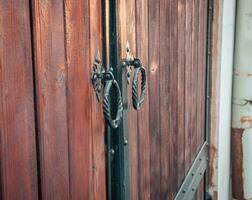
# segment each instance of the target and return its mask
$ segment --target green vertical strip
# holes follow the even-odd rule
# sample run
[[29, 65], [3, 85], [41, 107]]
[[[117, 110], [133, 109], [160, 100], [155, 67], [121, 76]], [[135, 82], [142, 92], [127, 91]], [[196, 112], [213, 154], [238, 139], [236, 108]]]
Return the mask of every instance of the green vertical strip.
[[[107, 141], [109, 150], [108, 153], [108, 164], [107, 166], [111, 169], [108, 169], [108, 190], [110, 197], [109, 199], [116, 200], [128, 200], [130, 195], [129, 194], [129, 181], [128, 148], [127, 142], [128, 140], [128, 111], [127, 107], [128, 103], [127, 90], [127, 78], [126, 69], [122, 69], [120, 63], [121, 58], [119, 56], [118, 52], [117, 21], [117, 7], [116, 0], [110, 0], [110, 9], [109, 14], [110, 22], [109, 26], [110, 34], [109, 32], [110, 40], [110, 45], [109, 43], [110, 51], [110, 67], [112, 67], [114, 72], [115, 78], [119, 84], [122, 92], [123, 104], [124, 109], [123, 112], [123, 117], [120, 126], [116, 129], [110, 129], [107, 133]], [[112, 103], [111, 105], [115, 105], [115, 99], [111, 99]], [[111, 108], [116, 111], [115, 107]]]

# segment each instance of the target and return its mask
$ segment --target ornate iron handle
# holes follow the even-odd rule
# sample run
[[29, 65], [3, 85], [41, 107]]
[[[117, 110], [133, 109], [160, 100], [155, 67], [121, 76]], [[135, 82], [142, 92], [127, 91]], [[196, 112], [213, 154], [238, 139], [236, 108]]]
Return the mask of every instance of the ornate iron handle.
[[[100, 99], [102, 88], [104, 88], [103, 109], [104, 116], [107, 123], [113, 128], [117, 128], [119, 125], [121, 120], [123, 109], [122, 98], [120, 88], [116, 80], [115, 80], [112, 72], [113, 72], [112, 68], [109, 70], [105, 70], [102, 65], [101, 63], [101, 59], [97, 56], [94, 63], [93, 70], [91, 78], [96, 94], [97, 100], [100, 101]], [[112, 118], [112, 114], [110, 100], [110, 98], [111, 90], [114, 89], [116, 99], [117, 109], [116, 115], [115, 119]]]
[[[132, 98], [133, 106], [136, 110], [140, 110], [141, 107], [144, 101], [146, 92], [146, 72], [144, 68], [145, 67], [142, 67], [140, 60], [138, 60], [139, 64], [135, 65], [135, 69], [133, 78], [132, 87]], [[138, 96], [138, 76], [140, 72], [141, 74], [141, 93], [139, 99]]]
[[[110, 125], [112, 128], [116, 128], [119, 126], [121, 117], [122, 117], [123, 106], [122, 101], [120, 88], [116, 80], [110, 80], [106, 81], [104, 92], [103, 107], [104, 116], [106, 120]], [[112, 119], [111, 112], [110, 97], [110, 92], [113, 87], [114, 87], [117, 107], [117, 110], [115, 119]]]
[[[134, 74], [132, 84], [132, 101], [134, 109], [139, 110], [144, 102], [145, 98], [146, 90], [146, 80], [147, 80], [145, 68], [143, 67], [141, 62], [140, 59], [136, 58], [132, 60], [126, 60], [126, 59], [122, 61], [122, 66], [127, 68], [128, 73], [127, 75], [129, 79], [130, 76], [131, 71], [130, 66], [133, 66], [134, 68]], [[141, 72], [141, 92], [139, 96], [138, 94], [138, 76]], [[129, 83], [129, 81], [128, 79], [128, 83]]]

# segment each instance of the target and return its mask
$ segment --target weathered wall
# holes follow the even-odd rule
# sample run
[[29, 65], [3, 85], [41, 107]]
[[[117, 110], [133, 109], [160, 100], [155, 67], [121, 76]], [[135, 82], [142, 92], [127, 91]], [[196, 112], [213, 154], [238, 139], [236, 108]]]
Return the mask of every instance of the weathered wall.
[[209, 157], [208, 180], [208, 190], [213, 200], [217, 199], [218, 190], [217, 185], [217, 171], [218, 164], [217, 160], [218, 146], [218, 130], [217, 132], [218, 124], [218, 111], [219, 105], [218, 101], [219, 97], [219, 68], [221, 35], [221, 21], [222, 1], [214, 1], [213, 12], [212, 31], [211, 52], [212, 50], [211, 69], [211, 96], [210, 105], [211, 111], [210, 109], [209, 134]]
[[232, 151], [233, 177], [232, 175], [233, 183], [233, 198], [238, 199], [252, 199], [252, 128], [252, 92], [251, 88], [252, 82], [252, 21], [252, 0], [244, 0], [242, 1], [238, 1], [237, 9], [235, 54], [234, 71], [233, 107], [232, 134]]
[[236, 0], [223, 0], [222, 21], [222, 33], [221, 50], [220, 73], [220, 89], [219, 112], [218, 145], [218, 200], [226, 200], [230, 199], [230, 173], [231, 169], [230, 164], [230, 151], [231, 135], [230, 131], [231, 127], [231, 114], [232, 82], [233, 62], [235, 22]]
[[210, 131], [210, 151], [209, 174], [209, 192], [213, 200], [214, 199], [226, 200], [230, 199], [230, 145], [231, 111], [232, 78], [233, 58], [234, 37], [235, 17], [235, 0], [225, 0], [221, 1], [214, 1], [214, 12], [212, 36], [212, 44], [211, 87], [211, 96]]

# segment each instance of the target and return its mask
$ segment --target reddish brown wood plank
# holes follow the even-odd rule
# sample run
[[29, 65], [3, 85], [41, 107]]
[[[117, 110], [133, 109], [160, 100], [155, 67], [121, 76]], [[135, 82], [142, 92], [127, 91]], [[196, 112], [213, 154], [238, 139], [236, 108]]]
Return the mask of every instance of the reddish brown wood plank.
[[204, 100], [205, 92], [204, 94], [205, 89], [203, 89], [205, 81], [205, 77], [206, 67], [201, 64], [203, 64], [202, 62], [203, 58], [206, 58], [206, 55], [204, 53], [204, 41], [205, 43], [202, 27], [203, 29], [204, 24], [204, 20], [206, 20], [204, 17], [205, 14], [202, 12], [204, 11], [203, 6], [203, 1], [199, 1], [199, 5], [198, 10], [199, 10], [198, 27], [198, 52], [197, 61], [198, 79], [197, 92], [198, 90], [197, 101], [198, 108], [197, 117], [197, 145], [198, 143], [197, 152], [199, 149], [200, 143], [202, 143], [201, 138], [202, 133], [204, 130], [204, 110], [202, 110], [202, 109], [205, 104]]
[[198, 17], [199, 17], [198, 13], [198, 8], [199, 8], [198, 4], [198, 0], [193, 0], [192, 3], [192, 9], [191, 13], [192, 17], [192, 47], [191, 52], [192, 58], [191, 73], [190, 78], [192, 91], [191, 95], [192, 99], [192, 103], [191, 107], [192, 109], [191, 118], [192, 122], [191, 143], [191, 163], [193, 163], [194, 159], [195, 159], [198, 152], [197, 151], [198, 147], [197, 140], [198, 131], [197, 126], [203, 119], [199, 121], [197, 121], [197, 113], [199, 113], [198, 106], [199, 106], [198, 97], [198, 84], [202, 84], [198, 82], [199, 75], [198, 77], [198, 73], [198, 44]]
[[160, 75], [160, 33], [159, 29], [160, 23], [160, 1], [150, 0], [148, 5], [149, 7], [149, 62], [150, 70], [148, 82], [149, 88], [149, 120], [150, 134], [150, 149], [151, 153], [150, 158], [150, 164], [151, 184], [152, 182], [151, 189], [151, 199], [160, 199], [160, 183], [161, 179], [160, 164], [160, 147], [161, 143], [160, 128], [160, 103], [159, 105], [160, 97], [159, 87]]
[[199, 200], [204, 200], [204, 184], [205, 182], [203, 178], [199, 185], [197, 192], [197, 195], [196, 199]]
[[160, 0], [160, 22], [159, 27], [155, 27], [160, 29], [160, 49], [159, 53], [160, 59], [159, 64], [160, 76], [159, 74], [160, 79], [158, 83], [160, 90], [159, 99], [160, 105], [160, 123], [159, 121], [160, 129], [161, 148], [160, 152], [161, 162], [160, 167], [161, 177], [161, 192], [160, 190], [161, 199], [169, 199], [171, 195], [172, 187], [172, 182], [175, 177], [171, 176], [173, 163], [172, 162], [174, 158], [173, 153], [173, 146], [172, 142], [173, 138], [172, 128], [172, 118], [171, 107], [174, 99], [172, 91], [173, 87], [171, 74], [172, 68], [177, 66], [173, 66], [172, 51], [171, 43], [173, 27], [170, 23], [172, 19], [171, 12], [172, 2], [164, 0]]
[[186, 36], [185, 29], [186, 20], [185, 22], [186, 5], [186, 1], [182, 0], [179, 0], [178, 3], [178, 48], [178, 103], [178, 133], [177, 131], [178, 137], [178, 143], [177, 147], [178, 155], [178, 173], [177, 184], [178, 188], [181, 185], [184, 178], [185, 172], [185, 66], [185, 57], [186, 53], [185, 48], [185, 40]]
[[39, 1], [33, 0], [32, 2], [34, 34], [35, 65], [37, 100], [38, 120], [38, 125], [40, 157], [41, 183], [42, 199], [49, 199], [60, 200], [69, 199], [69, 170], [68, 147], [68, 137], [66, 87], [67, 76], [65, 59], [64, 26], [63, 0], [50, 1], [44, 0]]
[[[102, 111], [100, 110], [99, 114], [91, 108], [93, 104], [98, 105], [96, 98], [92, 98], [91, 95], [95, 96], [90, 80], [91, 69], [94, 59], [90, 60], [90, 53], [89, 48], [97, 45], [101, 38], [90, 38], [90, 29], [94, 29], [90, 22], [94, 24], [101, 25], [93, 18], [93, 8], [88, 7], [91, 5], [88, 1], [77, 0], [79, 1], [65, 1], [66, 39], [67, 60], [68, 66], [68, 108], [69, 136], [70, 176], [70, 189], [71, 199], [97, 199], [97, 195], [101, 195], [101, 199], [106, 197], [105, 188], [104, 144], [104, 130], [94, 129], [98, 126], [103, 127], [103, 121], [100, 119], [102, 115]], [[98, 115], [92, 124], [92, 113]], [[97, 18], [101, 17], [101, 11], [97, 8]], [[95, 145], [92, 145], [92, 135], [94, 138]], [[97, 34], [95, 29], [91, 35]], [[96, 4], [92, 3], [92, 5], [99, 5], [97, 1]], [[103, 152], [97, 152], [100, 148]], [[97, 161], [97, 157], [102, 162]], [[92, 50], [92, 58], [94, 54]], [[103, 169], [102, 173], [98, 173]]]
[[34, 101], [33, 86], [32, 52], [31, 47], [31, 36], [30, 21], [29, 0], [13, 0], [7, 1], [1, 0], [0, 3], [0, 175], [0, 199], [7, 200], [13, 200], [17, 199], [24, 200], [34, 200], [38, 198], [37, 171], [37, 167], [35, 139]]
[[[132, 94], [131, 84], [129, 87], [128, 94], [128, 107], [129, 111], [128, 114], [128, 119], [129, 141], [129, 157], [130, 161], [129, 162], [131, 167], [130, 168], [130, 183], [131, 181], [130, 190], [130, 195], [132, 200], [138, 200], [139, 198], [139, 174], [138, 170], [139, 166], [139, 162], [138, 151], [139, 151], [138, 144], [139, 139], [138, 134], [138, 121], [137, 114], [136, 110], [134, 110], [131, 98]], [[126, 41], [123, 42], [128, 42], [133, 55], [136, 56], [136, 17], [135, 0], [126, 0], [126, 29], [123, 31], [126, 31]], [[125, 51], [126, 46], [122, 46], [123, 50]]]
[[[151, 185], [150, 180], [150, 147], [150, 135], [148, 134], [150, 131], [148, 124], [149, 124], [149, 92], [147, 91], [144, 104], [143, 105], [138, 113], [138, 136], [139, 134], [138, 143], [138, 163], [139, 161], [138, 169], [139, 199], [150, 199], [150, 189]], [[148, 5], [146, 0], [136, 1], [136, 29], [137, 35], [136, 39], [137, 41], [137, 57], [140, 58], [146, 70], [147, 77], [149, 77], [149, 73], [148, 50], [149, 47], [148, 42]], [[147, 89], [148, 91], [148, 86]]]
[[[205, 139], [204, 132], [205, 134], [205, 117], [206, 89], [206, 71], [207, 71], [206, 67], [207, 45], [207, 18], [208, 2], [209, 1], [205, 0], [203, 1], [199, 1], [199, 21], [198, 25], [199, 29], [198, 50], [198, 83], [199, 81], [198, 88], [198, 117], [197, 122], [198, 120], [198, 127], [197, 144], [198, 152]], [[198, 195], [197, 199], [200, 200], [204, 198], [204, 186], [205, 182], [206, 181], [202, 180], [198, 189]]]
[[199, 149], [205, 139], [204, 134], [205, 124], [205, 120], [206, 92], [206, 74], [207, 68], [206, 64], [207, 56], [207, 18], [208, 2], [209, 1], [205, 0], [203, 1], [199, 1], [199, 27], [198, 58], [198, 73], [199, 73], [198, 77], [199, 79], [198, 90], [199, 96], [198, 94], [199, 101], [198, 108], [199, 112], [198, 121], [200, 122], [198, 125], [198, 147]]
[[[199, 25], [200, 13], [198, 0], [182, 1], [183, 0], [163, 1], [155, 1], [150, 0], [148, 3], [148, 34], [144, 33], [145, 28], [140, 22], [146, 20], [142, 15], [143, 5], [146, 1], [140, 2], [136, 1], [136, 22], [129, 25], [129, 21], [134, 21], [125, 1], [120, 1], [119, 17], [119, 48], [124, 51], [123, 47], [127, 40], [120, 41], [122, 37], [133, 40], [135, 36], [131, 34], [136, 27], [137, 38], [136, 39], [137, 53], [140, 57], [145, 54], [144, 45], [145, 37], [149, 38], [149, 56], [148, 60], [149, 68], [149, 79], [148, 77], [149, 95], [147, 101], [149, 101], [149, 107], [139, 111], [138, 118], [138, 136], [133, 137], [139, 142], [131, 144], [130, 161], [132, 190], [132, 198], [170, 199], [174, 198], [195, 156], [203, 141], [198, 139], [204, 137], [204, 131], [202, 125], [204, 118], [199, 118], [205, 114], [202, 109], [204, 102], [200, 102], [204, 99], [203, 89], [206, 85], [203, 81], [203, 77], [198, 78], [198, 74], [203, 73], [203, 69], [199, 69], [199, 43], [205, 43], [206, 37], [199, 41], [200, 28]], [[142, 119], [149, 121], [149, 127], [145, 131], [150, 133], [150, 138], [144, 138], [142, 128], [147, 128], [140, 124]], [[144, 161], [150, 165], [146, 167], [150, 174], [150, 179], [143, 179], [145, 175], [142, 168]], [[150, 157], [145, 160], [141, 156], [149, 152], [143, 146], [148, 144], [148, 139], [150, 146]], [[145, 196], [149, 193], [147, 192], [142, 195], [143, 186], [148, 187], [148, 180], [152, 183], [150, 186], [150, 196]], [[199, 196], [203, 191], [202, 184], [199, 190]], [[149, 119], [146, 119], [146, 115], [145, 111], [149, 113]], [[138, 164], [138, 175], [134, 175]], [[124, 32], [125, 30], [130, 32], [129, 34]], [[138, 189], [139, 194], [135, 195]], [[198, 86], [201, 81], [202, 85]], [[138, 176], [138, 180], [134, 179]], [[138, 150], [138, 157], [136, 154]]]
[[192, 81], [191, 77], [192, 55], [192, 51], [191, 53], [192, 47], [192, 17], [191, 13], [192, 9], [192, 0], [188, 0], [187, 2], [186, 0], [186, 23], [185, 30], [186, 34], [185, 47], [186, 51], [185, 64], [185, 131], [186, 129], [185, 136], [185, 171], [186, 173], [189, 169], [191, 164], [191, 150], [190, 152], [191, 147], [192, 127], [192, 91], [192, 85], [191, 87]]
[[177, 189], [178, 159], [178, 153], [177, 149], [178, 143], [178, 126], [180, 126], [178, 123], [178, 101], [181, 99], [178, 99], [178, 92], [177, 88], [178, 82], [178, 50], [177, 52], [178, 46], [178, 9], [177, 11], [178, 4], [178, 0], [173, 0], [170, 7], [170, 25], [169, 30], [171, 31], [170, 44], [170, 60], [171, 64], [170, 69], [170, 84], [169, 82], [170, 88], [170, 97], [171, 95], [170, 106], [171, 110], [170, 115], [170, 144], [169, 142], [170, 148], [170, 161], [171, 169], [170, 174], [173, 174], [173, 178], [171, 180], [171, 189], [169, 197], [169, 199], [174, 199], [178, 188]]
[[[92, 153], [93, 158], [92, 160], [93, 182], [93, 195], [89, 198], [99, 200], [106, 199], [106, 181], [105, 152], [105, 142], [104, 137], [105, 139], [104, 121], [102, 107], [97, 101], [96, 96], [94, 91], [92, 89], [92, 142], [93, 146]], [[102, 26], [102, 0], [90, 0], [89, 4], [90, 8], [90, 63], [89, 61], [90, 70], [92, 69], [92, 65], [96, 56], [99, 50], [101, 57], [103, 57], [102, 34], [103, 33]], [[92, 85], [89, 83], [90, 87]]]
[[[126, 52], [127, 42], [129, 45], [130, 49], [133, 56], [136, 56], [136, 17], [135, 0], [121, 0], [117, 2], [118, 8], [118, 13], [117, 17], [119, 24], [118, 22], [119, 44], [118, 48], [119, 50], [119, 59], [126, 58]], [[138, 182], [139, 175], [138, 172], [138, 159], [139, 161], [138, 154], [138, 126], [137, 113], [134, 109], [131, 99], [131, 94], [132, 92], [131, 87], [131, 83], [128, 88], [128, 127], [129, 133], [128, 131], [129, 143], [129, 160], [130, 170], [129, 168], [130, 176], [130, 198], [133, 200], [139, 199]]]

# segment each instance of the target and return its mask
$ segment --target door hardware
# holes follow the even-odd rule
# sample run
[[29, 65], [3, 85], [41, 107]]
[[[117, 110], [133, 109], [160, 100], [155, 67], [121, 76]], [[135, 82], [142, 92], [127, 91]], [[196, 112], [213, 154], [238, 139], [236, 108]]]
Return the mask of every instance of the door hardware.
[[[117, 82], [114, 77], [112, 68], [108, 69], [106, 69], [103, 67], [101, 59], [98, 52], [93, 65], [93, 69], [91, 77], [91, 79], [94, 89], [96, 93], [97, 100], [100, 101], [101, 97], [101, 92], [103, 88], [104, 90], [103, 103], [103, 111], [106, 122], [113, 128], [117, 128], [119, 126], [122, 116], [123, 106], [122, 102], [122, 98], [120, 88]], [[111, 92], [113, 88], [114, 90], [115, 101], [117, 105], [117, 109], [116, 114], [114, 119], [112, 118], [111, 103]]]
[[[131, 51], [127, 42], [127, 49], [126, 47], [127, 54], [127, 58], [122, 60], [121, 65], [124, 69], [125, 67], [127, 71], [127, 82], [129, 85], [130, 81], [130, 77], [133, 70], [132, 71], [132, 67], [134, 68], [134, 72], [132, 84], [132, 100], [133, 106], [135, 110], [140, 110], [141, 107], [144, 102], [146, 91], [146, 80], [147, 80], [145, 68], [143, 67], [140, 59], [138, 58], [134, 58], [131, 53]], [[139, 98], [138, 91], [138, 75], [141, 74], [141, 91], [140, 96]]]

